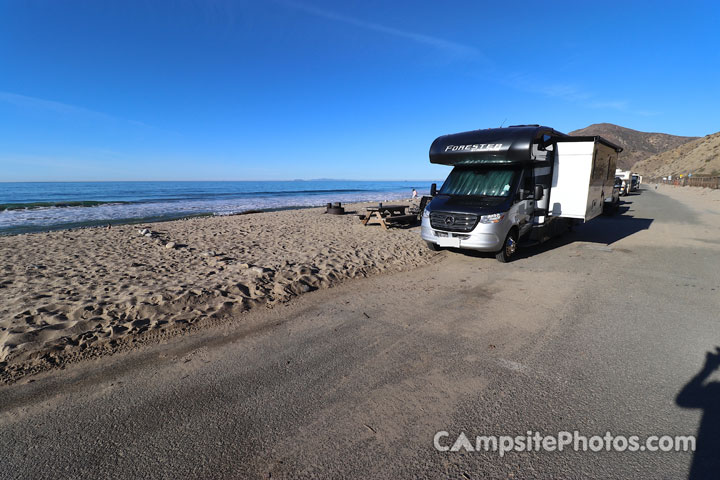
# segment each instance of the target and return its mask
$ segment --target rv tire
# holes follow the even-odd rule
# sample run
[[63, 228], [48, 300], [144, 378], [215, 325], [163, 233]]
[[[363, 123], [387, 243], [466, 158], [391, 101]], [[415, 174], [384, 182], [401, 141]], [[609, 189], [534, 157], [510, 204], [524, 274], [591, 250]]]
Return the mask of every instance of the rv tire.
[[440, 251], [441, 249], [441, 247], [435, 243], [433, 242], [426, 242], [428, 249], [432, 251]]
[[518, 236], [516, 229], [512, 228], [508, 233], [506, 237], [501, 250], [496, 253], [496, 259], [503, 263], [511, 262], [515, 255], [517, 250], [517, 246]]

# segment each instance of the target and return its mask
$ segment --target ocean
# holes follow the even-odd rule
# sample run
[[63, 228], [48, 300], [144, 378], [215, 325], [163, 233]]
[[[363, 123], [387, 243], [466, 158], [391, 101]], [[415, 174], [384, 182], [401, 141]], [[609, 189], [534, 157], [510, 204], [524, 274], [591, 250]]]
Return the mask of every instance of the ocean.
[[432, 182], [382, 181], [297, 180], [293, 181], [159, 182], [116, 182], [0, 183], [0, 235], [14, 234], [110, 224], [161, 221], [203, 215], [229, 215], [255, 210], [269, 210], [321, 206], [329, 202], [382, 201], [409, 198], [414, 187], [420, 196], [428, 193]]

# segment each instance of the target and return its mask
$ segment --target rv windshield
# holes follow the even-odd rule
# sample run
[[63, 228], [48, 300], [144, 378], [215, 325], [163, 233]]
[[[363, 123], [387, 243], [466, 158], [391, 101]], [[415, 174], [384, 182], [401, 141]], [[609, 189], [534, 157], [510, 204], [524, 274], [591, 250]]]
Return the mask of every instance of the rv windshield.
[[519, 170], [503, 168], [475, 170], [476, 169], [463, 169], [455, 168], [451, 172], [439, 192], [440, 194], [453, 195], [487, 196], [498, 197], [506, 197], [510, 195], [511, 189], [516, 176]]

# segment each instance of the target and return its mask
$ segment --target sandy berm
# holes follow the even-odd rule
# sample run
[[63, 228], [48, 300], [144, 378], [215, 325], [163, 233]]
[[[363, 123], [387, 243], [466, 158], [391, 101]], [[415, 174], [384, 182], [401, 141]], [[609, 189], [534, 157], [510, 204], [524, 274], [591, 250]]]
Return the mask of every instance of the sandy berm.
[[[389, 271], [407, 270], [430, 262], [435, 255], [424, 246], [417, 228], [384, 230], [379, 226], [362, 226], [356, 215], [324, 215], [323, 209], [313, 208], [233, 216], [196, 218], [152, 224], [92, 228], [0, 237], [0, 381], [9, 382], [21, 376], [82, 358], [111, 352], [136, 342], [152, 340], [223, 321], [241, 321], [244, 311], [261, 306], [269, 307], [306, 292], [331, 286], [344, 280]], [[347, 205], [349, 211], [363, 212], [366, 204]]]

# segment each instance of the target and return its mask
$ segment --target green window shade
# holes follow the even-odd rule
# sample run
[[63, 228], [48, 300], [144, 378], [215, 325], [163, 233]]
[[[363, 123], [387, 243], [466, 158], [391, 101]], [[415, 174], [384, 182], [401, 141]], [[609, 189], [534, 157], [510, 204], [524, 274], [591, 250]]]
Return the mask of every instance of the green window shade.
[[452, 171], [440, 190], [441, 194], [458, 195], [493, 196], [505, 196], [509, 195], [513, 180], [517, 170], [494, 169], [480, 171], [464, 169], [456, 169]]

